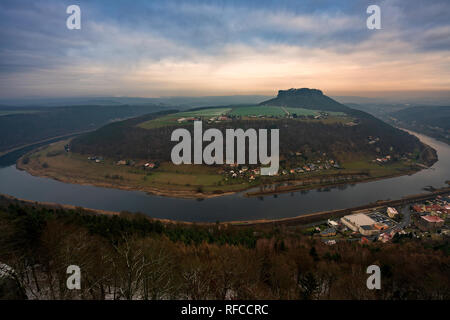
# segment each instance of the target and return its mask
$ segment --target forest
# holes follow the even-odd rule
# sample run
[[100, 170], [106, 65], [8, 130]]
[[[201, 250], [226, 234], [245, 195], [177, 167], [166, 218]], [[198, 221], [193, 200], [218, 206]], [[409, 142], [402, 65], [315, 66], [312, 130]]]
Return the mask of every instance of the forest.
[[386, 117], [389, 122], [402, 127], [425, 134], [450, 144], [450, 106], [425, 106], [423, 107], [411, 107], [390, 113]]
[[[80, 208], [70, 209], [20, 201], [2, 197], [0, 201], [0, 265], [8, 265], [12, 270], [9, 277], [0, 277], [0, 298], [23, 299], [250, 299], [450, 299], [450, 249], [448, 240], [408, 239], [397, 238], [390, 244], [377, 243], [367, 244], [345, 241], [329, 246], [296, 229], [286, 229], [272, 226], [268, 228], [237, 226], [222, 224], [184, 224], [155, 221], [143, 215], [123, 212], [119, 215], [102, 215]], [[366, 268], [373, 263], [381, 267], [381, 290], [369, 290], [366, 286]], [[81, 290], [69, 290], [66, 286], [68, 265], [78, 265], [81, 270]]]
[[[229, 122], [213, 123], [209, 124], [204, 122], [203, 126], [205, 131], [209, 128], [218, 128], [224, 135], [226, 128], [241, 128], [245, 130], [249, 128], [260, 129], [280, 129], [280, 154], [282, 158], [288, 158], [290, 154], [300, 152], [307, 159], [316, 157], [325, 153], [329, 156], [339, 160], [347, 160], [357, 158], [373, 158], [377, 156], [389, 154], [399, 157], [407, 153], [415, 153], [420, 160], [426, 160], [426, 154], [422, 155], [425, 148], [417, 138], [401, 130], [395, 128], [361, 111], [351, 110], [352, 116], [358, 119], [359, 124], [355, 126], [347, 126], [341, 123], [325, 123], [318, 121], [303, 121], [294, 119], [236, 120]], [[142, 128], [137, 125], [167, 113], [165, 112], [148, 115], [107, 125], [97, 130], [75, 138], [72, 142], [72, 150], [77, 153], [89, 155], [99, 155], [114, 159], [144, 159], [158, 161], [169, 161], [172, 148], [177, 142], [171, 142], [171, 133], [180, 126], [169, 125], [155, 128]], [[376, 137], [380, 139], [376, 145], [369, 144], [368, 137]], [[183, 126], [193, 134], [193, 124]]]
[[129, 105], [110, 106], [94, 105], [84, 105], [82, 106], [52, 107], [46, 107], [32, 108], [32, 110], [23, 111], [24, 108], [7, 108], [9, 113], [4, 115], [0, 115], [0, 152], [25, 145], [60, 136], [83, 131], [93, 130], [110, 122], [125, 119], [165, 109], [163, 107], [155, 105], [139, 105], [135, 106]]
[[447, 130], [450, 130], [450, 106], [428, 106], [424, 107], [411, 107], [389, 114], [397, 119], [408, 123], [416, 122], [425, 125], [440, 127]]

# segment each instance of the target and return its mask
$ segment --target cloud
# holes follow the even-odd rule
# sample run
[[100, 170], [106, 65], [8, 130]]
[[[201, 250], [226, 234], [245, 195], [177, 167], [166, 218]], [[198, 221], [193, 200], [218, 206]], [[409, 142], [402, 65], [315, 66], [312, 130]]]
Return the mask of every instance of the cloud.
[[346, 1], [337, 6], [328, 1], [304, 1], [299, 6], [297, 1], [224, 2], [178, 1], [124, 2], [81, 2], [82, 14], [82, 31], [70, 31], [65, 28], [65, 3], [47, 0], [37, 3], [5, 1], [0, 4], [0, 96], [53, 95], [128, 95], [151, 96], [185, 94], [201, 94], [272, 93], [281, 88], [303, 86], [323, 88], [335, 92], [390, 90], [449, 90], [450, 69], [449, 56], [450, 23], [442, 17], [450, 8], [446, 1], [414, 2], [395, 0], [378, 2], [382, 9], [382, 30], [370, 31], [365, 26], [367, 1], [359, 1], [350, 7]]

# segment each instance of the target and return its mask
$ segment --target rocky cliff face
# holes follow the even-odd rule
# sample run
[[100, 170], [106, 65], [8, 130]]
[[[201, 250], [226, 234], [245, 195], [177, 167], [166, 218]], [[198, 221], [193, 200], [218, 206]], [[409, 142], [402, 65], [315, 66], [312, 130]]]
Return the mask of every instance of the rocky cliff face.
[[289, 97], [296, 96], [323, 96], [323, 92], [321, 90], [315, 89], [303, 88], [299, 89], [291, 88], [292, 89], [284, 90], [279, 90], [278, 93], [277, 98]]
[[270, 105], [302, 108], [326, 111], [349, 112], [351, 109], [343, 105], [323, 94], [322, 90], [315, 89], [303, 88], [297, 89], [293, 88], [288, 90], [279, 90], [277, 97], [275, 98], [261, 103], [261, 105]]

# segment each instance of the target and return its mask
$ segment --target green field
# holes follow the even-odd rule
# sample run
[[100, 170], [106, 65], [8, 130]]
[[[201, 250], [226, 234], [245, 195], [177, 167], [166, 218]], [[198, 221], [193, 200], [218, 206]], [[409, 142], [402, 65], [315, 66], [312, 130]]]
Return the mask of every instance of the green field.
[[298, 116], [315, 116], [319, 114], [319, 111], [317, 110], [313, 110], [309, 109], [299, 108], [285, 107], [284, 109], [290, 113], [291, 115], [295, 114]]
[[213, 166], [197, 165], [177, 165], [167, 162], [162, 163], [158, 169], [148, 171], [139, 166], [135, 167], [116, 164], [114, 160], [106, 159], [100, 163], [88, 160], [87, 156], [74, 153], [65, 153], [64, 146], [69, 140], [65, 140], [51, 144], [36, 151], [29, 156], [26, 166], [31, 172], [44, 174], [48, 177], [71, 183], [82, 184], [89, 184], [127, 188], [151, 192], [155, 188], [167, 193], [182, 191], [195, 192], [201, 189], [204, 192], [213, 192], [219, 190], [223, 192], [231, 192], [246, 189], [251, 185], [248, 181], [241, 179], [235, 179], [226, 181], [224, 176], [218, 173], [219, 168]]
[[181, 118], [192, 117], [199, 117], [203, 119], [208, 119], [212, 117], [215, 117], [226, 114], [232, 109], [230, 108], [212, 108], [208, 109], [203, 109], [199, 110], [182, 112], [166, 115], [162, 117], [155, 119], [150, 120], [139, 124], [138, 126], [145, 129], [149, 129], [162, 127], [170, 125], [178, 125], [177, 120]]
[[[320, 110], [316, 110], [300, 108], [286, 107], [283, 108], [291, 114], [295, 114], [298, 116], [314, 116], [319, 114]], [[339, 112], [325, 111], [331, 116], [345, 116], [345, 113], [341, 112]]]
[[[314, 116], [319, 115], [320, 110], [313, 110], [301, 108], [284, 107], [276, 106], [264, 106], [255, 105], [251, 106], [235, 106], [227, 108], [212, 108], [188, 111], [170, 114], [138, 124], [138, 127], [149, 129], [157, 128], [172, 125], [186, 125], [186, 122], [178, 123], [178, 119], [182, 118], [197, 117], [203, 120], [208, 120], [211, 118], [226, 115], [232, 117], [248, 118], [263, 117], [268, 117], [283, 118], [288, 116], [288, 114], [295, 114], [298, 116]], [[340, 112], [326, 112], [330, 115], [330, 119], [320, 119], [331, 123], [343, 121], [346, 122], [351, 120], [348, 119], [343, 119], [346, 113]]]
[[274, 106], [245, 106], [241, 107], [236, 107], [228, 114], [230, 115], [243, 117], [258, 116], [267, 116], [282, 117], [287, 115], [285, 111], [280, 107]]
[[[171, 114], [155, 119], [150, 120], [139, 124], [138, 126], [142, 128], [149, 129], [157, 128], [172, 125], [178, 125], [180, 124], [176, 121], [181, 118], [194, 117], [198, 117], [204, 120], [208, 120], [213, 117], [224, 115], [244, 117], [260, 116], [269, 117], [282, 117], [287, 116], [286, 112], [281, 107], [269, 106], [237, 106], [230, 108], [216, 108], [204, 109], [192, 111], [188, 111]], [[187, 123], [182, 123], [179, 125], [184, 125]]]
[[175, 114], [179, 117], [199, 117], [203, 118], [214, 117], [226, 114], [232, 109], [230, 108], [211, 108], [209, 109], [203, 109], [194, 111], [190, 111], [182, 112]]

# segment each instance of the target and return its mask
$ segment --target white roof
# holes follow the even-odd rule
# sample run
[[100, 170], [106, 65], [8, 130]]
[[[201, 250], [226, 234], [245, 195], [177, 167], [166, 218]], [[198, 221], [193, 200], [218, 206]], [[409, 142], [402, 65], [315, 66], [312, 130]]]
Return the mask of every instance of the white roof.
[[337, 226], [338, 224], [338, 223], [332, 220], [328, 219], [328, 222], [329, 224]]
[[343, 217], [352, 223], [357, 226], [370, 225], [376, 224], [375, 223], [375, 221], [366, 215], [362, 213], [358, 213], [360, 214], [354, 214]]
[[391, 207], [388, 207], [387, 210], [388, 213], [397, 214], [398, 213], [396, 209]]

